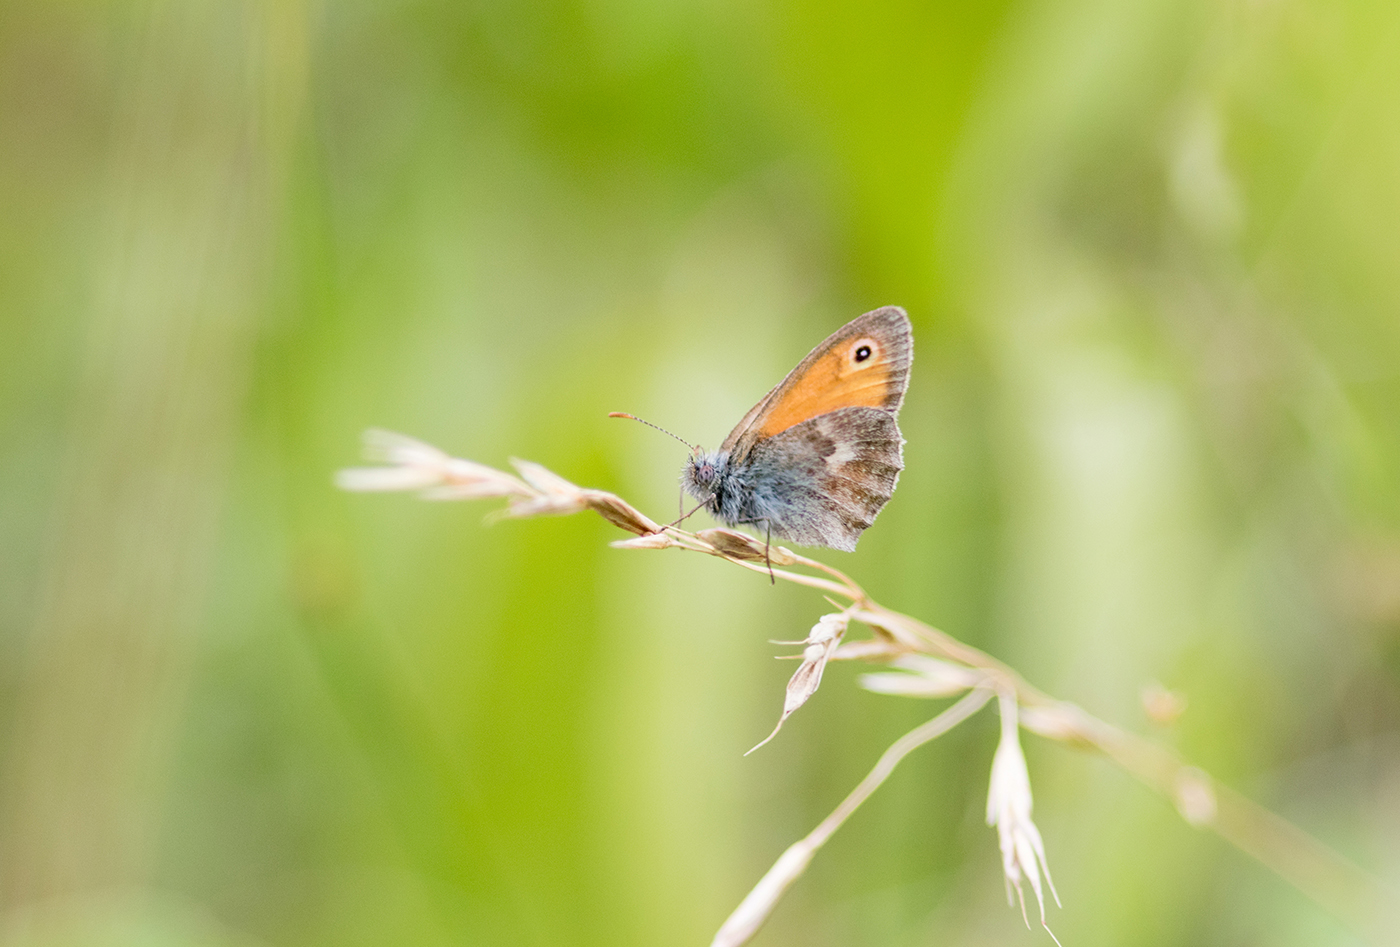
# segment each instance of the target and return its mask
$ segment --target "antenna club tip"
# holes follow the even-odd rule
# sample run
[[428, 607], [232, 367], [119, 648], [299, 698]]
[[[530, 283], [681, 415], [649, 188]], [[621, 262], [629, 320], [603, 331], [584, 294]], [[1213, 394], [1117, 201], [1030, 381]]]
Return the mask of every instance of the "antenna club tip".
[[697, 451], [698, 449], [673, 433], [661, 427], [643, 419], [633, 415], [621, 412], [609, 412], [608, 416], [614, 418], [623, 418], [637, 421], [664, 433], [676, 439], [693, 451]]

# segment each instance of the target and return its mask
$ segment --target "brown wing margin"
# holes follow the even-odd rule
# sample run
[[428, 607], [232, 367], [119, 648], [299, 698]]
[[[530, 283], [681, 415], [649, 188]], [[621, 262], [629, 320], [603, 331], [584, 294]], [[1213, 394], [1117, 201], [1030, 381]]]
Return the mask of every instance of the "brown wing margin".
[[[902, 404], [912, 361], [912, 329], [905, 311], [890, 305], [855, 318], [822, 342], [740, 422], [720, 447], [741, 463], [758, 440], [773, 436], [803, 421], [846, 407], [874, 407], [896, 413]], [[869, 344], [873, 351], [867, 359], [857, 360], [858, 343]]]

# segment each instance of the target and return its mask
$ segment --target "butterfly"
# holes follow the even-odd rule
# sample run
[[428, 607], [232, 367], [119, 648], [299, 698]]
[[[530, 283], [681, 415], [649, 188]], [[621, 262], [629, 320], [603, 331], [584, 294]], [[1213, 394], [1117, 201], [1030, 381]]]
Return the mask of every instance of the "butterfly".
[[749, 525], [797, 544], [853, 551], [859, 538], [891, 496], [903, 466], [903, 440], [896, 420], [907, 388], [913, 353], [911, 324], [904, 310], [890, 305], [856, 317], [816, 347], [738, 423], [716, 452], [695, 449], [681, 476], [682, 487], [716, 519], [728, 526]]

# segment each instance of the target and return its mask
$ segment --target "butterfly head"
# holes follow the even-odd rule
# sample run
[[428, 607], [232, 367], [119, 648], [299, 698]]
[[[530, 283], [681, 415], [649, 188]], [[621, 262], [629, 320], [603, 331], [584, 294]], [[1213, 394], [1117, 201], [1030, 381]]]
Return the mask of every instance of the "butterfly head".
[[707, 502], [716, 495], [727, 461], [726, 455], [720, 452], [708, 453], [697, 449], [693, 452], [682, 473], [682, 482], [687, 492], [700, 501]]

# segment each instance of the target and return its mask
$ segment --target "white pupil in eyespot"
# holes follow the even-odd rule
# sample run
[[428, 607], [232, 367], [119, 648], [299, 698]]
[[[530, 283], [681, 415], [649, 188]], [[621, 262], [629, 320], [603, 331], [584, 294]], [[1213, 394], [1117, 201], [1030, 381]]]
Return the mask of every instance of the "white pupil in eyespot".
[[862, 345], [856, 349], [854, 358], [856, 362], [863, 362], [870, 358], [872, 354], [872, 348], [868, 345]]

